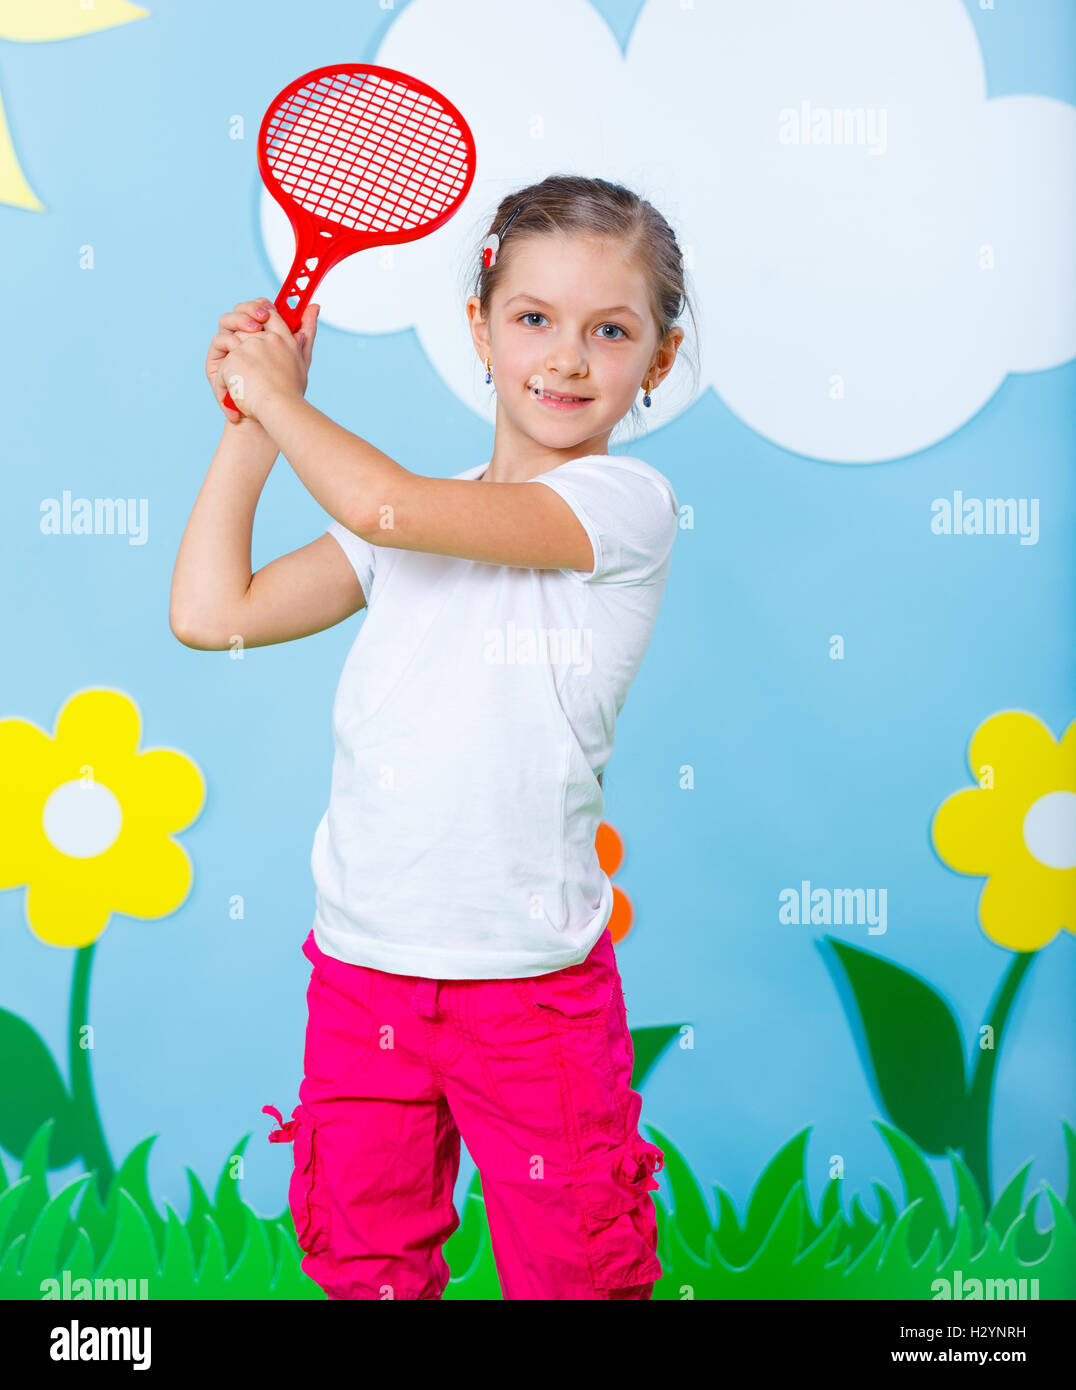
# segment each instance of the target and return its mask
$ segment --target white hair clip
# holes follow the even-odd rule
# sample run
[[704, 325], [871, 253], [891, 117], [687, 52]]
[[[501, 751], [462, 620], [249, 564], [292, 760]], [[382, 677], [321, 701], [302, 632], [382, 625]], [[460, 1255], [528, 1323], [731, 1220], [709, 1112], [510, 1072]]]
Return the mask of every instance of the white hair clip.
[[485, 268], [489, 268], [495, 264], [497, 254], [499, 250], [501, 238], [513, 220], [520, 211], [522, 205], [518, 205], [502, 226], [500, 236], [496, 233], [491, 233], [482, 244], [482, 263]]

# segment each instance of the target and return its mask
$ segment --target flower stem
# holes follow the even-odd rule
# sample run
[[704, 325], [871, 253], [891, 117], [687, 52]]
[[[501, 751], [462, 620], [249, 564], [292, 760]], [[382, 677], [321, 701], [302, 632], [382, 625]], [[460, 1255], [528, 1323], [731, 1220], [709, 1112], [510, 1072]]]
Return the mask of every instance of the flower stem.
[[985, 1025], [991, 1028], [991, 1047], [980, 1047], [967, 1097], [966, 1122], [966, 1139], [963, 1156], [976, 1181], [983, 1198], [985, 1210], [988, 1214], [992, 1206], [990, 1175], [990, 1115], [995, 1071], [1005, 1024], [1022, 981], [1037, 952], [1015, 952], [991, 1006]]
[[87, 1022], [89, 983], [96, 942], [77, 950], [71, 997], [69, 1028], [69, 1064], [72, 1100], [82, 1141], [81, 1155], [88, 1170], [96, 1171], [98, 1193], [102, 1206], [106, 1202], [115, 1172], [102, 1129], [94, 1097], [90, 1066], [90, 1048], [83, 1045], [82, 1031]]

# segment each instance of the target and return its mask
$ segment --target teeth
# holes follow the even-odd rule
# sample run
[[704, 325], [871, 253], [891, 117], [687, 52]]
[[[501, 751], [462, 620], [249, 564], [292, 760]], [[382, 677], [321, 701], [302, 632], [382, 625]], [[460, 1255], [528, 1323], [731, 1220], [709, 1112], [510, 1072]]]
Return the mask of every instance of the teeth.
[[581, 400], [585, 398], [566, 396], [561, 396], [554, 393], [548, 392], [534, 388], [536, 396], [568, 402]]

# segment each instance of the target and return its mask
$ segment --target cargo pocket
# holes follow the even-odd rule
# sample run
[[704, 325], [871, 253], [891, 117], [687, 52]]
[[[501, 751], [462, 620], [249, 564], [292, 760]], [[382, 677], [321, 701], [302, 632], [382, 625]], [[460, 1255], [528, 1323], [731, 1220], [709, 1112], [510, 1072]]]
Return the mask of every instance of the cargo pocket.
[[610, 939], [603, 934], [589, 956], [582, 962], [551, 972], [514, 981], [516, 992], [531, 1015], [554, 1027], [591, 1029], [605, 1025], [613, 1008], [622, 998], [622, 987]]
[[664, 1154], [654, 1145], [637, 1138], [575, 1172], [572, 1181], [578, 1193], [584, 1220], [584, 1241], [593, 1284], [597, 1291], [624, 1288], [657, 1281], [663, 1273], [657, 1254], [657, 1221], [651, 1192], [659, 1188], [652, 1173], [663, 1166]]
[[301, 1104], [294, 1107], [292, 1119], [284, 1124], [280, 1112], [273, 1106], [263, 1106], [263, 1112], [274, 1115], [281, 1127], [268, 1135], [269, 1142], [293, 1142], [293, 1170], [289, 1185], [288, 1199], [298, 1244], [305, 1253], [314, 1254], [327, 1248], [329, 1241], [329, 1210], [317, 1140], [317, 1129]]

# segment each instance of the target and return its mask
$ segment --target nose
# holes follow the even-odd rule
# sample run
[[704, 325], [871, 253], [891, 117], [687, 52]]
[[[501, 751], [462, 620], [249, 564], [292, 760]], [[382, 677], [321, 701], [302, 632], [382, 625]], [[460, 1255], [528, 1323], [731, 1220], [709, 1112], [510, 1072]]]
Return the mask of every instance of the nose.
[[575, 378], [586, 374], [587, 367], [586, 355], [576, 343], [564, 342], [550, 347], [546, 357], [544, 366], [550, 380], [557, 378]]

